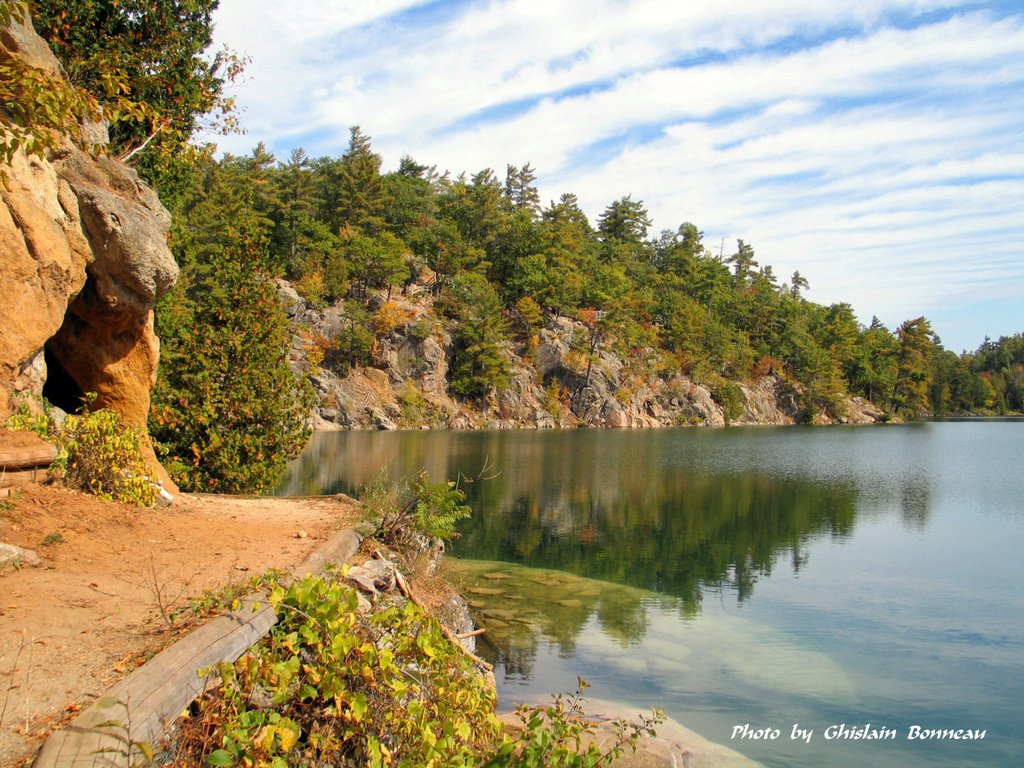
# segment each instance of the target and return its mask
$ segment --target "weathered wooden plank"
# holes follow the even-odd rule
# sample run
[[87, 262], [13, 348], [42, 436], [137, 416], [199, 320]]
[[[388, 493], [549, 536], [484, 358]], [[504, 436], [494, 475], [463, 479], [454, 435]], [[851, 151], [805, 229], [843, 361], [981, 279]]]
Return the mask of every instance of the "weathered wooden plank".
[[328, 563], [342, 564], [348, 561], [358, 549], [361, 541], [360, 536], [350, 529], [344, 529], [334, 534], [327, 542], [312, 553], [291, 572], [297, 578], [302, 578], [308, 575], [321, 572]]
[[0, 430], [0, 468], [15, 469], [20, 469], [41, 467], [46, 468], [54, 461], [57, 455], [57, 447], [31, 433], [23, 432], [12, 433], [6, 430]]
[[[265, 594], [257, 593], [246, 597], [240, 609], [211, 620], [165, 650], [120, 682], [83, 712], [66, 728], [51, 735], [33, 762], [33, 768], [82, 768], [100, 766], [128, 767], [138, 754], [136, 745], [140, 742], [155, 743], [168, 724], [211, 684], [216, 682], [217, 674], [212, 669], [219, 661], [233, 662], [267, 633], [276, 622], [275, 612], [267, 605]], [[295, 579], [319, 572], [329, 563], [343, 564], [356, 552], [360, 542], [358, 535], [347, 529], [333, 536], [291, 572]], [[203, 677], [199, 672], [210, 668], [212, 673]]]
[[13, 470], [7, 469], [0, 469], [0, 488], [12, 487], [18, 485], [30, 482], [42, 482], [46, 480], [48, 475], [48, 470], [45, 468], [34, 468], [32, 469]]
[[199, 672], [222, 661], [233, 662], [270, 630], [276, 621], [275, 611], [267, 605], [265, 594], [254, 594], [247, 597], [238, 611], [216, 617], [168, 648], [116, 685], [105, 695], [79, 715], [68, 728], [52, 735], [38, 755], [35, 766], [128, 765], [128, 747], [131, 742], [154, 742], [167, 724], [205, 690], [209, 680]]

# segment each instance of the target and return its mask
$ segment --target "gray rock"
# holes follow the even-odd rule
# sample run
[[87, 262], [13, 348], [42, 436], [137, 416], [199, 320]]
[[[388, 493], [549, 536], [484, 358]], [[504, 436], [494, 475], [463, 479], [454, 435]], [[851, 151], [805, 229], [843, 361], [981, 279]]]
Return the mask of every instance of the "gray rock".
[[372, 409], [371, 414], [374, 426], [379, 430], [394, 431], [398, 429], [397, 424], [382, 411], [378, 409]]
[[101, 187], [79, 181], [72, 181], [71, 185], [79, 201], [83, 221], [97, 258], [87, 269], [95, 281], [97, 294], [112, 308], [127, 305], [143, 313], [153, 308], [157, 297], [167, 291], [178, 278], [179, 270], [166, 244], [166, 239], [170, 221], [169, 215], [163, 207], [151, 208], [117, 195]]
[[276, 283], [283, 310], [290, 319], [298, 319], [303, 315], [307, 307], [306, 303], [291, 284], [282, 279], [277, 279]]
[[348, 572], [347, 579], [372, 596], [378, 592], [386, 592], [392, 590], [395, 586], [396, 581], [395, 570], [395, 565], [388, 560], [372, 559], [358, 566], [351, 567]]
[[36, 567], [40, 566], [42, 561], [34, 551], [9, 544], [4, 543], [0, 543], [0, 568], [10, 565], [17, 568], [26, 565]]

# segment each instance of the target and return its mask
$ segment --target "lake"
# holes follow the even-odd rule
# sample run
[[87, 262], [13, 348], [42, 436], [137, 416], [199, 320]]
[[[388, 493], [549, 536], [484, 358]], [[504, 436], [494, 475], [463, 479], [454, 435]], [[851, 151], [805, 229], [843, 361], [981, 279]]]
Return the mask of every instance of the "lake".
[[[1021, 704], [1024, 699], [1024, 422], [970, 421], [860, 427], [770, 427], [717, 429], [317, 433], [279, 491], [291, 495], [345, 492], [353, 495], [385, 467], [393, 479], [412, 476], [423, 467], [434, 480], [477, 476], [485, 465], [495, 477], [466, 486], [474, 514], [451, 547], [454, 578], [460, 581], [485, 632], [479, 652], [494, 662], [503, 706], [575, 689], [577, 674], [590, 681], [593, 698], [661, 708], [681, 723], [768, 766], [999, 767], [1019, 764], [1024, 750]], [[912, 729], [986, 731], [983, 740], [908, 739]], [[749, 737], [760, 728], [779, 732], [775, 739]], [[793, 737], [794, 728], [811, 732], [809, 740]], [[850, 738], [860, 733], [886, 737], [873, 740]]]

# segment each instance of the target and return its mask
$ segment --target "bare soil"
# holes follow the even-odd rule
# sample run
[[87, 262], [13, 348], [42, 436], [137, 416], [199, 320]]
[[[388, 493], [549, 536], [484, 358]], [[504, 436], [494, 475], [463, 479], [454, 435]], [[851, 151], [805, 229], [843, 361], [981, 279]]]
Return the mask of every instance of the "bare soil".
[[358, 520], [357, 504], [345, 497], [300, 498], [255, 498], [182, 494], [166, 509], [140, 509], [49, 486], [27, 484], [0, 499], [0, 541], [33, 550], [42, 560], [41, 566], [0, 571], [0, 766], [27, 765], [45, 737], [115, 682], [174, 639], [187, 619], [179, 618], [171, 626], [166, 617], [206, 590], [245, 582], [269, 569], [293, 567], [337, 529]]

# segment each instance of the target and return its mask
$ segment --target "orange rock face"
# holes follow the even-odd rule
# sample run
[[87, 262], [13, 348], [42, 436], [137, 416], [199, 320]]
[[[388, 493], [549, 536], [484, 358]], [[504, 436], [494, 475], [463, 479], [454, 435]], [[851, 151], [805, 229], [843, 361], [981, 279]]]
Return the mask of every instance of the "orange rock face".
[[[159, 355], [159, 342], [153, 330], [154, 302], [177, 280], [178, 270], [165, 241], [171, 219], [152, 189], [143, 183], [133, 169], [106, 156], [93, 157], [67, 140], [61, 148], [46, 158], [28, 157], [19, 151], [1, 170], [8, 180], [0, 189], [0, 355], [0, 425], [10, 415], [20, 394], [37, 401], [46, 391], [58, 406], [73, 407], [83, 392], [97, 393], [96, 405], [117, 411], [127, 423], [145, 429]], [[52, 73], [60, 70], [56, 60], [27, 23], [12, 22], [9, 28], [0, 30], [0, 62], [15, 59]], [[167, 485], [173, 486], [149, 449], [147, 458]], [[101, 125], [88, 128], [93, 136], [106, 133]]]

